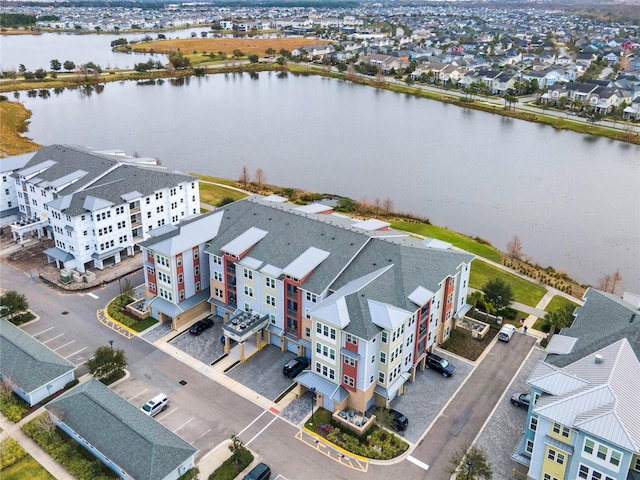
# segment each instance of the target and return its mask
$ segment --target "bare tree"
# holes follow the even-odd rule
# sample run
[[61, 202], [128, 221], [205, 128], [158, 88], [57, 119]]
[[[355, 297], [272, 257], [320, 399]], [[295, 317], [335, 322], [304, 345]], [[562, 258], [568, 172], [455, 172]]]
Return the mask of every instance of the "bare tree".
[[601, 277], [598, 281], [597, 286], [598, 289], [606, 292], [618, 295], [621, 291], [623, 286], [622, 282], [623, 278], [618, 269], [615, 273], [611, 274], [606, 274]]
[[521, 258], [523, 254], [521, 241], [516, 234], [511, 241], [507, 245], [507, 252], [509, 255], [511, 261]]
[[348, 63], [347, 68], [347, 79], [351, 81], [353, 81], [356, 77], [356, 69], [353, 63]]
[[367, 213], [371, 210], [371, 205], [367, 198], [363, 197], [360, 201], [357, 202], [357, 207], [356, 207], [359, 213], [363, 215]]
[[266, 183], [266, 177], [263, 170], [260, 168], [258, 168], [255, 173], [254, 180], [259, 189], [260, 188]]
[[246, 165], [242, 167], [241, 175], [240, 176], [239, 181], [243, 186], [246, 189], [250, 180], [250, 175], [248, 167]]
[[372, 205], [374, 212], [376, 216], [379, 216], [380, 211], [382, 204], [382, 202], [380, 198], [378, 197], [376, 197], [373, 202]]
[[383, 201], [383, 202], [382, 206], [386, 214], [386, 215], [390, 215], [394, 210], [394, 205], [393, 201], [390, 197], [386, 197]]
[[382, 71], [382, 67], [380, 66], [378, 66], [377, 71], [375, 76], [376, 84], [379, 86], [383, 86], [385, 82], [384, 77], [384, 75]]

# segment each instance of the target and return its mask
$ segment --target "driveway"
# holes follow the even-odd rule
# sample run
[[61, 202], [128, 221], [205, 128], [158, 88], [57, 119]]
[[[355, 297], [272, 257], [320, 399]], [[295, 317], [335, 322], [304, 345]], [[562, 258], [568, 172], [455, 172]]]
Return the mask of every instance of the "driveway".
[[193, 335], [187, 330], [176, 337], [170, 340], [169, 344], [181, 350], [204, 363], [210, 365], [217, 359], [224, 355], [224, 346], [220, 340], [223, 334], [222, 329], [222, 318], [218, 316], [214, 316], [214, 326], [204, 331], [198, 336]]
[[406, 383], [407, 394], [399, 397], [392, 402], [392, 407], [406, 415], [409, 420], [408, 429], [400, 435], [414, 443], [418, 441], [426, 429], [436, 418], [447, 402], [452, 398], [456, 391], [472, 371], [475, 364], [467, 360], [450, 354], [442, 350], [437, 350], [437, 354], [443, 357], [456, 367], [456, 373], [451, 377], [445, 377], [441, 374], [429, 369], [417, 372], [415, 381]]

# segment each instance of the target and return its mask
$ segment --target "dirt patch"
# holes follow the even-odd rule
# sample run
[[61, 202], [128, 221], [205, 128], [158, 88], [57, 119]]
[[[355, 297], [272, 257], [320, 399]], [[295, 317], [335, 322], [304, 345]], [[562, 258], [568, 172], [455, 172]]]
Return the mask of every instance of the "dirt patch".
[[498, 333], [499, 329], [492, 325], [489, 331], [483, 339], [476, 339], [471, 337], [471, 332], [460, 328], [452, 330], [450, 337], [442, 346], [442, 348], [455, 354], [473, 361], [477, 360]]
[[220, 51], [230, 55], [236, 50], [240, 50], [245, 55], [255, 54], [263, 57], [267, 49], [271, 48], [277, 52], [283, 49], [290, 51], [296, 48], [319, 44], [328, 43], [324, 40], [305, 38], [286, 38], [205, 38], [160, 40], [146, 43], [129, 45], [133, 51], [140, 51], [160, 53], [169, 53], [175, 51], [182, 51], [183, 53], [204, 52], [216, 54]]

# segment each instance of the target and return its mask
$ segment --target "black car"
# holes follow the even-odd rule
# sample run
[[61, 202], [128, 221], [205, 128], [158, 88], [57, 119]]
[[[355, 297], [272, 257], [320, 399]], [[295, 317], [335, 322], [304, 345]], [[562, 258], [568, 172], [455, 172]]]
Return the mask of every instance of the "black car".
[[294, 378], [295, 377], [306, 368], [309, 366], [309, 360], [305, 357], [299, 357], [292, 359], [285, 364], [283, 368], [283, 374], [290, 378]]
[[269, 466], [263, 463], [261, 463], [254, 467], [246, 476], [245, 474], [244, 480], [269, 480], [271, 475], [271, 471]]
[[531, 395], [528, 393], [523, 393], [517, 394], [517, 393], [511, 396], [511, 403], [515, 406], [523, 408], [528, 409], [530, 404], [531, 399]]
[[213, 327], [214, 323], [213, 318], [207, 318], [197, 322], [190, 328], [189, 332], [193, 335], [199, 336], [204, 330]]
[[435, 354], [431, 353], [427, 353], [426, 363], [426, 367], [434, 370], [438, 372], [443, 374], [443, 376], [448, 377], [452, 376], [456, 372], [456, 367], [448, 362], [447, 360]]
[[408, 421], [407, 417], [403, 414], [393, 409], [389, 411], [393, 417], [393, 426], [396, 431], [405, 431], [408, 426]]

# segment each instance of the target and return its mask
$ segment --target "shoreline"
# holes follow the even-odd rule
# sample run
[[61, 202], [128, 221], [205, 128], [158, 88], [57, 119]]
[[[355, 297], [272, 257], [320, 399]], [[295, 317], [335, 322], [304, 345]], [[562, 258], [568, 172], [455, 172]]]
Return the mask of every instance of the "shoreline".
[[[211, 64], [205, 63], [186, 68], [172, 71], [162, 70], [139, 72], [128, 70], [112, 70], [102, 73], [98, 76], [88, 75], [79, 76], [75, 73], [59, 73], [56, 78], [49, 78], [39, 81], [0, 81], [0, 94], [23, 91], [33, 91], [72, 87], [91, 86], [118, 81], [149, 81], [158, 79], [231, 73], [278, 71], [295, 75], [316, 75], [413, 96], [507, 117], [550, 126], [555, 129], [571, 131], [582, 134], [595, 136], [632, 144], [640, 145], [640, 132], [636, 124], [617, 122], [620, 128], [578, 120], [579, 117], [567, 118], [566, 113], [550, 108], [545, 109], [529, 104], [517, 104], [510, 107], [502, 106], [500, 97], [487, 97], [483, 100], [465, 97], [458, 89], [439, 89], [431, 85], [411, 84], [385, 78], [381, 82], [372, 77], [342, 73], [324, 67], [306, 63], [302, 64], [290, 63], [285, 66], [272, 62], [248, 63], [245, 59], [229, 65], [228, 61]], [[628, 129], [622, 128], [624, 124]]]

